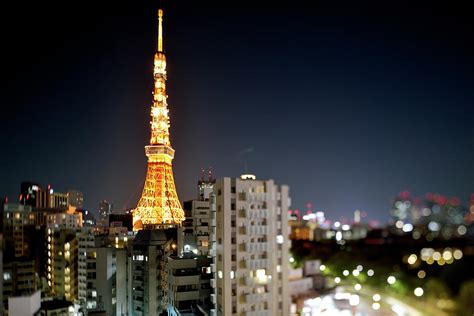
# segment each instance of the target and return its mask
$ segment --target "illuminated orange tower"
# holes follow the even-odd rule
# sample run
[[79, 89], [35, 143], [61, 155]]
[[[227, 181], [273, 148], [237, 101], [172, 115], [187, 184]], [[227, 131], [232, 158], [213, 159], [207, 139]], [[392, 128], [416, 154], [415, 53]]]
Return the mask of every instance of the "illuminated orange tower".
[[166, 58], [163, 49], [162, 22], [163, 18], [163, 9], [158, 9], [158, 47], [154, 57], [154, 79], [153, 102], [151, 109], [151, 135], [150, 144], [144, 148], [148, 161], [147, 174], [142, 194], [137, 206], [133, 211], [133, 227], [135, 231], [145, 228], [152, 228], [164, 225], [180, 225], [184, 218], [184, 213], [178, 198], [175, 186], [172, 167], [172, 161], [174, 157], [174, 150], [171, 146], [169, 135], [170, 121], [168, 113], [166, 87]]

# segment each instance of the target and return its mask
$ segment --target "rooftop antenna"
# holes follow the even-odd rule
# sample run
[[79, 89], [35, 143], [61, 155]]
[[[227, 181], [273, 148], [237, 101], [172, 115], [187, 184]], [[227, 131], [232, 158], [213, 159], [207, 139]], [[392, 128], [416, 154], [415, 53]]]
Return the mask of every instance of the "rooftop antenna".
[[208, 170], [208, 181], [211, 182], [212, 182], [213, 176], [212, 166], [210, 166]]
[[163, 15], [163, 11], [160, 5], [160, 7], [158, 10], [158, 23], [158, 52], [163, 52], [163, 40], [162, 27]]

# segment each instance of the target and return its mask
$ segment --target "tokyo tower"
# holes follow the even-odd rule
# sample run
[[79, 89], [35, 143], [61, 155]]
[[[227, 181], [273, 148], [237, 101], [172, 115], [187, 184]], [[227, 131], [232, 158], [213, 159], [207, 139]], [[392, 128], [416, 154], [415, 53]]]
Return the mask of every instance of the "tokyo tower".
[[166, 87], [166, 59], [163, 48], [162, 24], [163, 18], [163, 9], [158, 9], [158, 47], [154, 57], [154, 78], [153, 101], [151, 109], [151, 133], [150, 144], [145, 147], [145, 153], [148, 158], [146, 179], [141, 197], [136, 208], [132, 211], [133, 217], [133, 229], [136, 231], [146, 228], [155, 228], [161, 226], [181, 224], [184, 219], [184, 213], [178, 198], [175, 186], [172, 167], [172, 162], [175, 152], [171, 145], [169, 136], [170, 121], [168, 113]]

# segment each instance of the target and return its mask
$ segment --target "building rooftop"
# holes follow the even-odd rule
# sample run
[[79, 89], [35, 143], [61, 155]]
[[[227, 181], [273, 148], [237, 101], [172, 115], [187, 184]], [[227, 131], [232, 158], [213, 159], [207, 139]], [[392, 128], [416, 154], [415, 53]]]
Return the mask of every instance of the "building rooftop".
[[69, 301], [65, 300], [57, 299], [55, 299], [51, 300], [41, 301], [41, 309], [46, 311], [49, 310], [61, 309], [66, 308], [73, 305], [73, 303]]

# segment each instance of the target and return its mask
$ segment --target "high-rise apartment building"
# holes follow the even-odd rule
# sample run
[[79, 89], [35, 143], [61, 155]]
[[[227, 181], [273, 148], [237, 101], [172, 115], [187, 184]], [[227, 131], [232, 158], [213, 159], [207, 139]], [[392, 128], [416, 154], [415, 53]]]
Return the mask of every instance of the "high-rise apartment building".
[[[273, 180], [257, 180], [253, 175], [246, 175], [239, 178], [227, 178], [217, 179], [213, 189], [216, 198], [211, 197], [211, 212], [215, 217], [216, 224], [215, 235], [210, 238], [216, 240], [215, 247], [216, 281], [216, 315], [288, 315], [290, 308], [290, 297], [288, 289], [288, 265], [289, 233], [287, 215], [290, 202], [288, 186], [280, 186], [275, 184]], [[214, 245], [211, 249], [211, 254], [214, 254]], [[211, 223], [215, 222], [212, 217]]]
[[72, 302], [78, 299], [78, 240], [76, 236], [76, 229], [60, 227], [58, 228], [48, 228], [47, 233], [47, 252], [48, 256], [47, 263], [47, 281], [53, 295], [57, 297], [63, 297], [67, 300]]
[[99, 203], [99, 215], [101, 220], [107, 220], [109, 216], [112, 212], [113, 204], [107, 201], [108, 200], [104, 200]]
[[78, 296], [80, 304], [83, 308], [89, 312], [104, 312], [108, 315], [113, 316], [116, 312], [115, 303], [116, 305], [116, 248], [112, 244], [107, 236], [98, 236], [94, 235], [93, 229], [89, 227], [84, 227], [77, 233], [78, 241]]
[[68, 190], [67, 193], [67, 206], [72, 206], [78, 209], [82, 209], [84, 200], [83, 194], [81, 191], [75, 190]]
[[203, 256], [198, 256], [191, 252], [178, 256], [172, 256], [167, 259], [168, 279], [168, 316], [187, 315], [200, 315], [207, 314], [208, 310], [211, 290], [210, 283], [212, 276], [210, 265], [210, 258]]
[[178, 240], [178, 228], [170, 228], [168, 229], [140, 230], [134, 238], [132, 248], [131, 276], [132, 280], [131, 285], [133, 289], [131, 300], [132, 313], [137, 316], [146, 315], [154, 316], [166, 311], [168, 304], [168, 279], [167, 258], [176, 253], [180, 246]]
[[24, 295], [29, 295], [35, 293], [38, 287], [35, 271], [35, 261], [23, 258], [20, 258], [3, 264], [3, 272], [2, 276], [3, 286], [3, 303], [6, 308], [9, 297], [20, 297]]
[[31, 234], [28, 234], [28, 230], [34, 223], [34, 216], [32, 213], [32, 207], [28, 205], [25, 205], [10, 203], [3, 205], [3, 235], [5, 242], [5, 253], [8, 258], [13, 257], [22, 257], [29, 256], [30, 250], [30, 242]]

